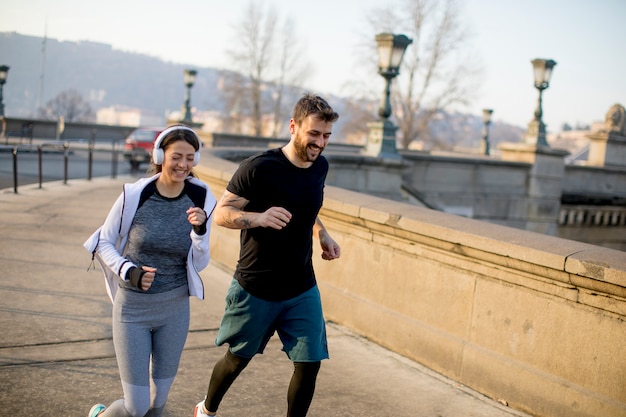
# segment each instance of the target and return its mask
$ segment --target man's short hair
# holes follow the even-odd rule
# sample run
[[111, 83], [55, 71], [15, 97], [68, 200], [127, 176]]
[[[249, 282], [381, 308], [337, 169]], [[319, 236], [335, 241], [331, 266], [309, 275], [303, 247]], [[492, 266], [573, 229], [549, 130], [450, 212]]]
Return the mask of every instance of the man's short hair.
[[339, 116], [332, 108], [327, 101], [318, 95], [306, 93], [302, 98], [301, 97], [294, 107], [292, 114], [292, 118], [296, 124], [300, 125], [304, 119], [310, 115], [314, 115], [325, 122], [335, 122]]

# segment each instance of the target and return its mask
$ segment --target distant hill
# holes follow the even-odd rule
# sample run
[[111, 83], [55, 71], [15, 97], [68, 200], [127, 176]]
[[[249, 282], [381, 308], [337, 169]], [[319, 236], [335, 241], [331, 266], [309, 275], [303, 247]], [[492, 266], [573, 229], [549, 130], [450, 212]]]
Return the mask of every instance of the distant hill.
[[[13, 32], [0, 32], [0, 64], [11, 66], [4, 91], [5, 115], [13, 117], [35, 117], [38, 109], [62, 92], [72, 89], [78, 91], [94, 110], [112, 106], [127, 106], [160, 117], [172, 111], [180, 110], [183, 104], [185, 92], [183, 73], [188, 66], [170, 62], [147, 55], [117, 50], [106, 44], [87, 41], [74, 42], [66, 41], [23, 35]], [[435, 147], [442, 149], [479, 147], [483, 129], [482, 116], [446, 112], [441, 118], [431, 123], [431, 143], [436, 143]], [[192, 105], [202, 111], [219, 111], [223, 110], [222, 95], [218, 90], [220, 70], [213, 68], [192, 68], [198, 71], [196, 82], [192, 90]], [[507, 124], [497, 123], [490, 126], [490, 139], [493, 150], [498, 142], [515, 142], [521, 139], [524, 130]], [[349, 116], [345, 111], [345, 100], [339, 97], [331, 97], [335, 108], [342, 116], [337, 124], [338, 133]]]
[[[151, 56], [115, 50], [110, 45], [85, 41], [77, 42], [61, 41], [36, 37], [4, 32], [0, 34], [0, 63], [11, 66], [4, 90], [5, 114], [15, 117], [31, 117], [36, 114], [36, 109], [66, 90], [75, 89], [91, 104], [94, 110], [113, 105], [124, 105], [163, 115], [165, 111], [180, 109], [184, 100], [185, 88], [183, 80], [184, 65], [167, 62]], [[193, 68], [199, 71], [192, 92], [192, 103], [206, 110], [219, 110], [220, 105], [216, 88], [219, 71], [211, 68]]]

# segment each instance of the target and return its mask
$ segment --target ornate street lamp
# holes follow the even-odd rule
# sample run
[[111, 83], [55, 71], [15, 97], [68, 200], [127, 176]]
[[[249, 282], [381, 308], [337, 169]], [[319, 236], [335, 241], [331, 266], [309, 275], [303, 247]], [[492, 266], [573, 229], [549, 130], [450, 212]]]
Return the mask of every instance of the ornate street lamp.
[[404, 35], [396, 35], [388, 33], [382, 33], [375, 36], [377, 44], [378, 54], [378, 64], [379, 68], [378, 72], [386, 81], [385, 89], [378, 113], [381, 118], [386, 119], [392, 114], [390, 100], [390, 88], [392, 79], [396, 77], [399, 73], [400, 66], [406, 49], [413, 41]]
[[397, 35], [389, 33], [379, 33], [375, 38], [377, 43], [378, 57], [378, 72], [385, 80], [385, 89], [380, 104], [378, 115], [381, 117], [381, 121], [368, 124], [370, 130], [368, 136], [368, 140], [365, 152], [372, 155], [389, 154], [396, 154], [396, 133], [397, 127], [388, 119], [392, 112], [390, 98], [391, 81], [399, 74], [400, 66], [407, 47], [412, 43], [411, 39], [404, 35]]
[[8, 71], [10, 67], [6, 65], [0, 65], [0, 118], [4, 118], [4, 113], [3, 92], [3, 86], [6, 82], [7, 77], [8, 75]]
[[483, 135], [482, 150], [485, 155], [490, 155], [490, 146], [489, 142], [488, 133], [489, 126], [491, 122], [491, 118], [493, 111], [492, 109], [483, 109], [483, 124], [484, 122]]
[[532, 61], [534, 73], [534, 85], [539, 91], [539, 96], [537, 106], [534, 115], [534, 119], [529, 122], [526, 137], [526, 143], [547, 147], [549, 146], [546, 140], [546, 130], [542, 118], [542, 96], [543, 90], [547, 89], [549, 85], [551, 74], [556, 62], [550, 59], [535, 59]]
[[184, 83], [187, 89], [186, 91], [184, 108], [184, 117], [182, 123], [188, 124], [192, 124], [192, 117], [191, 112], [190, 99], [191, 89], [194, 84], [196, 79], [197, 72], [196, 70], [184, 69]]

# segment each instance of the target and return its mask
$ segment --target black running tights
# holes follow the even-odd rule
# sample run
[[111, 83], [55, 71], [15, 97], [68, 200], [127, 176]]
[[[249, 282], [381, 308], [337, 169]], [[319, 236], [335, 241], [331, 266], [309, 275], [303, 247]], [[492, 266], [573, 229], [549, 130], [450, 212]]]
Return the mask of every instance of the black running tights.
[[294, 372], [291, 379], [288, 391], [288, 408], [287, 417], [305, 417], [311, 403], [314, 394], [317, 376], [321, 363], [319, 362], [294, 362]]
[[[291, 379], [288, 391], [288, 408], [287, 417], [305, 417], [311, 403], [315, 389], [317, 375], [320, 368], [320, 362], [294, 362], [294, 372]], [[216, 412], [222, 399], [234, 381], [241, 372], [249, 363], [250, 359], [237, 356], [233, 354], [228, 350], [224, 356], [215, 364], [209, 385], [205, 406], [209, 412]]]

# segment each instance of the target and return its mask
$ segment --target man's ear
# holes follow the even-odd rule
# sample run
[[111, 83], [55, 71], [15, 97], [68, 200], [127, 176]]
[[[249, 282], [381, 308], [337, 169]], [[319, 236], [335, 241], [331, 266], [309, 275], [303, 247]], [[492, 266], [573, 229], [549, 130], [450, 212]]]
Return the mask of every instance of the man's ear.
[[294, 134], [295, 132], [295, 122], [292, 118], [291, 120], [290, 118], [289, 127], [290, 134]]

